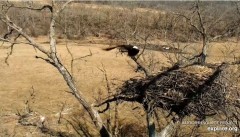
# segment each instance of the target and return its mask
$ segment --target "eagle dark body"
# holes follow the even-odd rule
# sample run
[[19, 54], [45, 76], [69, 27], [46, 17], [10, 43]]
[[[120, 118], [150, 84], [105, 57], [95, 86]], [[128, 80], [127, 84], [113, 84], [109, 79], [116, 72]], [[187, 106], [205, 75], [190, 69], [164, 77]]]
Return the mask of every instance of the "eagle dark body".
[[118, 46], [114, 46], [106, 48], [103, 50], [109, 51], [116, 48], [120, 48], [118, 49], [122, 52], [127, 52], [128, 54], [128, 56], [136, 56], [139, 52], [139, 48], [137, 46], [131, 45], [116, 45]]

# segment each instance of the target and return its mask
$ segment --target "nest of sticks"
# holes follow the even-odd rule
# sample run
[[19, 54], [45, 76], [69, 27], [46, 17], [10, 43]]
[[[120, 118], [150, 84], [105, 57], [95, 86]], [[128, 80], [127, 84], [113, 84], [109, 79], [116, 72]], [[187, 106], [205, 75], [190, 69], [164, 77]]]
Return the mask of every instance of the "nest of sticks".
[[222, 81], [222, 65], [221, 65], [213, 69], [211, 73], [199, 74], [186, 72], [186, 70], [181, 68], [178, 66], [174, 66], [166, 71], [160, 73], [154, 76], [150, 76], [141, 79], [133, 78], [125, 82], [119, 89], [120, 92], [112, 98], [107, 100], [100, 104], [100, 105], [111, 102], [116, 100], [133, 101], [143, 104], [145, 110], [150, 111], [154, 110], [156, 108], [161, 108], [166, 110], [172, 113], [173, 112], [179, 116], [183, 116], [192, 114], [198, 117], [203, 118], [206, 116], [215, 114], [224, 107], [225, 101], [225, 85]]

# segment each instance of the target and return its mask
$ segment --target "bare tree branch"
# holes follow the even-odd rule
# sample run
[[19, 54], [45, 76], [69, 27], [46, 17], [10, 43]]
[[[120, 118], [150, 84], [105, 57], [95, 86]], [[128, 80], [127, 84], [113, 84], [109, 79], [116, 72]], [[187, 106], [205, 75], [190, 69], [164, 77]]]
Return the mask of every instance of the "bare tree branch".
[[14, 42], [10, 45], [10, 51], [11, 52], [7, 53], [7, 57], [5, 58], [5, 62], [8, 66], [9, 65], [8, 60], [10, 56], [10, 54], [11, 56], [13, 52], [13, 48], [15, 44], [15, 42], [20, 36], [20, 34], [19, 34], [14, 38]]
[[35, 56], [35, 58], [40, 59], [41, 59], [54, 66], [54, 63], [49, 59], [44, 58], [39, 56]]
[[67, 39], [66, 42], [66, 46], [67, 50], [71, 57], [71, 71], [72, 77], [74, 75], [73, 72], [73, 67], [74, 59], [73, 55], [68, 46]]
[[142, 70], [147, 77], [148, 75], [149, 77], [150, 73], [136, 58], [137, 57], [129, 57], [137, 64], [137, 68], [136, 71], [141, 70]]
[[175, 13], [175, 15], [177, 15], [186, 19], [193, 28], [198, 32], [202, 34], [203, 34], [202, 30], [201, 30], [195, 25], [193, 23], [191, 19], [185, 15], [179, 13]]
[[30, 44], [38, 50], [47, 55], [48, 59], [45, 59], [41, 57], [36, 56], [36, 58], [38, 58], [42, 59], [56, 67], [63, 77], [66, 82], [72, 93], [89, 114], [91, 118], [97, 129], [102, 137], [109, 137], [111, 136], [107, 129], [103, 123], [101, 118], [98, 112], [95, 110], [93, 108], [87, 101], [83, 96], [82, 92], [78, 89], [74, 81], [72, 76], [68, 71], [64, 65], [62, 64], [57, 55], [56, 44], [55, 25], [56, 19], [61, 11], [63, 11], [66, 6], [71, 2], [74, 0], [69, 0], [58, 10], [56, 11], [54, 10], [55, 6], [55, 2], [53, 2], [52, 7], [53, 7], [52, 12], [52, 14], [50, 26], [50, 51], [47, 50], [37, 43], [28, 35], [21, 30], [23, 29], [19, 27], [11, 21], [7, 15], [3, 18], [2, 15], [0, 19], [10, 27], [15, 30], [21, 35], [28, 40]]
[[206, 30], [204, 26], [202, 17], [201, 12], [199, 6], [199, 0], [196, 2], [195, 8], [196, 6], [197, 16], [198, 14], [199, 23], [201, 27], [203, 34], [206, 34]]
[[31, 45], [35, 48], [36, 48], [40, 51], [47, 55], [48, 56], [50, 56], [49, 51], [44, 48], [40, 45], [36, 43], [33, 39], [24, 32], [23, 33], [22, 28], [19, 27], [11, 21], [7, 15], [5, 17], [1, 17], [0, 19], [10, 27], [15, 30], [25, 38], [27, 39], [25, 40], [28, 40], [30, 45]]
[[[6, 39], [0, 37], [0, 41], [7, 42], [13, 44], [24, 44], [31, 45], [31, 43], [23, 42], [19, 42], [13, 41]], [[12, 46], [7, 47], [10, 48]]]
[[89, 54], [81, 57], [75, 58], [73, 59], [75, 60], [79, 60], [84, 58], [89, 57], [93, 55], [92, 51], [89, 49]]
[[[98, 112], [92, 108], [92, 106], [86, 101], [81, 92], [77, 89], [74, 81], [73, 78], [66, 68], [64, 67], [58, 58], [56, 52], [56, 48], [55, 29], [55, 25], [56, 19], [58, 15], [69, 3], [73, 1], [74, 0], [70, 0], [67, 2], [57, 11], [55, 12], [53, 9], [52, 17], [50, 25], [50, 57], [53, 61], [55, 66], [62, 75], [65, 80], [67, 83], [73, 94], [76, 98], [83, 106], [87, 111], [89, 114], [96, 127], [100, 132], [101, 136], [110, 136], [110, 134], [107, 129], [103, 123], [101, 118]], [[54, 7], [54, 2], [53, 5]]]
[[25, 6], [17, 6], [13, 4], [9, 5], [2, 5], [9, 8], [8, 9], [12, 8], [23, 9], [33, 10], [37, 11], [41, 11], [45, 9], [49, 9], [52, 13], [53, 10], [51, 5], [45, 5], [39, 8], [35, 8], [30, 6], [23, 7]]
[[14, 30], [15, 29], [10, 29], [10, 31], [9, 32], [5, 34], [3, 38], [6, 39], [7, 39], [9, 35], [11, 35]]

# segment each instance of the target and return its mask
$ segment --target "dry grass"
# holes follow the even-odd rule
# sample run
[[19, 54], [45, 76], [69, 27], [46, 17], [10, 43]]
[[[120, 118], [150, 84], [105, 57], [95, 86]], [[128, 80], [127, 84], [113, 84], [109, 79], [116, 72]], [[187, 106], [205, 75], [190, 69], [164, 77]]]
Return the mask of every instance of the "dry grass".
[[[4, 58], [6, 57], [7, 49], [0, 49], [0, 78], [0, 94], [1, 98], [0, 103], [0, 119], [1, 123], [0, 130], [0, 136], [4, 136], [4, 134], [12, 135], [18, 132], [17, 136], [26, 136], [33, 133], [29, 132], [35, 130], [17, 125], [17, 118], [14, 114], [18, 111], [23, 112], [25, 106], [24, 102], [27, 100], [32, 86], [34, 87], [36, 96], [33, 103], [29, 104], [34, 111], [38, 112], [47, 117], [50, 124], [58, 130], [60, 126], [57, 124], [58, 116], [56, 115], [61, 109], [61, 103], [66, 102], [66, 109], [69, 109], [66, 114], [67, 115], [71, 113], [73, 108], [79, 108], [79, 104], [72, 95], [66, 92], [68, 88], [58, 71], [50, 65], [43, 61], [35, 58], [34, 55], [42, 56], [42, 54], [35, 52], [33, 48], [27, 45], [16, 45], [14, 48], [14, 52], [9, 61], [9, 67], [4, 62]], [[102, 67], [102, 63], [106, 70], [108, 78], [116, 87], [128, 79], [137, 76], [144, 76], [140, 73], [134, 72], [134, 68], [131, 66], [135, 66], [134, 62], [125, 55], [116, 54], [117, 50], [115, 51], [107, 52], [100, 49], [107, 46], [108, 39], [104, 38], [97, 38], [91, 37], [80, 41], [71, 41], [68, 43], [69, 47], [75, 58], [81, 57], [89, 54], [90, 49], [93, 55], [74, 62], [74, 74], [77, 85], [89, 102], [95, 102], [96, 97], [102, 99], [107, 96], [106, 85], [103, 73], [98, 69]], [[145, 123], [145, 113], [139, 109], [133, 110], [133, 108], [139, 105], [135, 104], [122, 103], [119, 108], [120, 118], [122, 125], [131, 126], [132, 123]], [[231, 45], [231, 48], [237, 48], [236, 52], [239, 56], [239, 48], [235, 43], [213, 43], [209, 50], [209, 62], [219, 62], [225, 59], [219, 49], [225, 49], [223, 45], [227, 44]], [[59, 57], [70, 70], [70, 56], [67, 51], [64, 40], [58, 40], [57, 48]], [[168, 64], [161, 52], [154, 51], [161, 59], [161, 63]], [[46, 45], [47, 37], [39, 37], [35, 40]], [[232, 60], [231, 55], [227, 56], [228, 60]], [[200, 68], [199, 71], [204, 71], [204, 68]], [[104, 113], [103, 117], [108, 117]], [[66, 130], [66, 126], [61, 129]], [[36, 134], [36, 136], [41, 136], [40, 134]], [[140, 129], [143, 127], [137, 127]]]
[[[144, 77], [143, 73], [135, 72], [136, 65], [130, 58], [125, 55], [117, 54], [117, 50], [107, 52], [100, 49], [114, 43], [125, 43], [124, 35], [132, 45], [135, 42], [143, 44], [145, 40], [133, 38], [132, 34], [136, 28], [138, 37], [143, 37], [149, 33], [153, 35], [146, 42], [157, 45], [177, 45], [182, 48], [188, 45], [184, 52], [196, 55], [201, 51], [201, 41], [193, 43], [196, 39], [191, 30], [180, 19], [175, 28], [170, 25], [175, 24], [175, 18], [167, 12], [148, 8], [127, 7], [123, 7], [116, 5], [103, 5], [78, 3], [80, 4], [74, 4], [64, 11], [61, 17], [62, 21], [56, 26], [57, 38], [57, 53], [61, 60], [74, 76], [77, 86], [85, 96], [88, 102], [93, 103], [98, 103], [108, 96], [104, 74], [101, 70], [105, 68], [111, 89], [111, 94], [116, 93], [115, 89], [127, 80], [134, 77]], [[88, 116], [73, 96], [67, 92], [69, 90], [64, 80], [57, 70], [49, 64], [42, 60], [34, 58], [36, 55], [44, 57], [44, 55], [35, 51], [32, 47], [25, 44], [15, 45], [13, 55], [8, 59], [9, 66], [4, 63], [8, 50], [3, 48], [9, 44], [4, 43], [0, 48], [0, 112], [0, 136], [47, 136], [35, 127], [29, 126], [23, 126], [18, 123], [19, 116], [16, 115], [18, 112], [22, 114], [26, 113], [26, 103], [35, 112], [46, 117], [46, 125], [55, 131], [67, 133], [71, 136], [76, 134], [70, 124], [65, 119], [72, 121], [79, 120], [81, 125], [87, 126], [92, 136], [99, 136], [94, 130]], [[123, 136], [146, 136], [146, 122], [145, 113], [140, 104], [123, 102], [118, 106], [119, 116], [119, 133]], [[11, 16], [16, 17], [14, 22], [21, 25], [30, 36], [38, 36], [35, 40], [45, 46], [49, 46], [49, 41], [47, 36], [39, 36], [48, 34], [50, 14], [46, 11], [41, 13], [13, 10]], [[214, 42], [210, 43], [207, 60], [208, 63], [220, 63], [224, 61], [232, 62], [236, 58], [240, 58], [240, 46], [234, 37], [226, 41]], [[176, 60], [176, 54], [151, 50], [147, 50], [139, 60], [154, 74], [173, 64]], [[75, 59], [91, 54], [93, 55], [80, 59], [74, 61], [74, 68], [71, 72], [71, 57], [67, 50], [62, 28], [65, 24], [68, 29], [68, 46]], [[159, 109], [158, 114], [160, 118], [157, 125], [158, 132], [165, 127], [172, 117], [165, 118], [167, 112]], [[218, 135], [216, 133], [207, 131], [207, 126], [201, 126], [198, 132], [201, 136], [231, 136], [231, 132], [222, 132]], [[207, 74], [212, 72], [209, 68], [199, 66], [197, 69], [189, 67], [185, 70], [187, 73], [200, 74]], [[100, 115], [106, 124], [109, 118], [114, 123], [114, 102], [110, 108], [113, 110]], [[179, 136], [191, 132], [193, 126], [186, 125], [182, 125], [179, 131], [184, 130], [184, 132], [179, 132]], [[39, 4], [51, 4], [51, 0], [41, 0]], [[171, 40], [176, 41], [185, 41], [185, 43], [171, 43]], [[35, 89], [34, 98], [31, 97], [32, 87]], [[231, 72], [237, 72], [239, 68], [233, 67]], [[193, 115], [184, 120], [194, 120]], [[235, 93], [229, 94], [229, 98], [234, 98]], [[63, 119], [59, 122], [59, 115], [62, 115]], [[221, 120], [221, 116], [212, 118]], [[2, 26], [3, 34], [6, 27]], [[30, 17], [36, 20], [29, 20]], [[46, 22], [42, 22], [43, 17]], [[129, 131], [133, 131], [134, 135]], [[176, 32], [171, 31], [175, 29]], [[103, 107], [97, 109], [103, 109]]]

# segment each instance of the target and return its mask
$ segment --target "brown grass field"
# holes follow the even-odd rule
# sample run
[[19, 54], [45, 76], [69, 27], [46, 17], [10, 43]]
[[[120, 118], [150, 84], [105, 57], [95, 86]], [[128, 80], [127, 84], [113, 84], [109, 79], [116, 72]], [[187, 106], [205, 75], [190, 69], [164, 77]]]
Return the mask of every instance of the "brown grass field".
[[[202, 43], [200, 36], [187, 38], [186, 36], [194, 34], [181, 20], [177, 27], [170, 31], [167, 21], [171, 20], [168, 11], [164, 11], [152, 8], [132, 7], [125, 7], [114, 5], [80, 3], [71, 5], [62, 18], [61, 22], [56, 26], [57, 40], [57, 55], [61, 61], [67, 68], [74, 78], [78, 89], [82, 92], [84, 97], [92, 105], [100, 103], [110, 95], [116, 94], [118, 88], [127, 80], [138, 77], [144, 77], [143, 72], [136, 72], [137, 64], [125, 54], [122, 54], [116, 49], [109, 51], [104, 51], [103, 49], [114, 43], [120, 44], [125, 43], [122, 36], [124, 32], [130, 44], [137, 42], [143, 44], [144, 42], [142, 38], [135, 41], [133, 38], [127, 36], [131, 36], [135, 24], [140, 36], [144, 37], [147, 33], [154, 34], [146, 41], [151, 45], [174, 45], [175, 48], [179, 46], [188, 57], [199, 54], [202, 47]], [[79, 136], [68, 121], [78, 120], [76, 121], [94, 137], [98, 137], [99, 135], [87, 113], [71, 93], [64, 79], [57, 69], [43, 60], [34, 56], [45, 57], [42, 53], [36, 52], [32, 46], [24, 44], [18, 44], [14, 45], [13, 53], [5, 63], [6, 58], [10, 51], [8, 43], [0, 43], [0, 137], [40, 137], [61, 136], [55, 133], [49, 134], [43, 133], [35, 126], [24, 126], [19, 123], [19, 114], [27, 114], [28, 109], [46, 118], [45, 125], [53, 131], [58, 132], [66, 133], [66, 136]], [[146, 114], [142, 106], [137, 103], [121, 102], [118, 106], [119, 137], [147, 137]], [[20, 20], [23, 14], [28, 21], [28, 15], [32, 17], [24, 29], [26, 33], [34, 37], [33, 39], [44, 47], [49, 48], [49, 37], [44, 35], [49, 33], [48, 19], [50, 19], [50, 12], [47, 10], [40, 14], [23, 10], [23, 13], [16, 10], [11, 13], [13, 18], [18, 11], [20, 16], [16, 17], [16, 22], [25, 25], [24, 20]], [[209, 43], [208, 55], [206, 62], [213, 64], [219, 64], [223, 62], [232, 62], [240, 59], [240, 46], [239, 41], [234, 35]], [[144, 53], [139, 59], [142, 64], [151, 71], [153, 75], [173, 65], [176, 61], [176, 54], [172, 53], [146, 49]], [[239, 135], [240, 131], [212, 132], [207, 130], [208, 125], [201, 125], [197, 130], [195, 136], [208, 137], [234, 137]], [[113, 126], [115, 121], [115, 110], [116, 102], [110, 104], [110, 110], [100, 114], [104, 124]], [[168, 112], [158, 108], [157, 114], [161, 118], [155, 122], [157, 132], [161, 131], [171, 120], [172, 116], [166, 117]], [[185, 71], [199, 75], [209, 73], [212, 69], [201, 66], [188, 67]], [[178, 130], [180, 134], [178, 136], [189, 137], [194, 125], [182, 124]], [[208, 117], [205, 121], [221, 121], [225, 118], [221, 113], [216, 116]], [[239, 72], [239, 65], [232, 65], [229, 69], [233, 74]], [[63, 32], [61, 27], [65, 27], [70, 35], [69, 39], [63, 38]], [[190, 115], [185, 118], [184, 121], [192, 121], [196, 120], [194, 116]], [[42, 0], [37, 4], [51, 4], [51, 0]], [[181, 37], [185, 39], [184, 43], [171, 43], [174, 41], [182, 41]], [[154, 28], [154, 22], [159, 23], [159, 28]], [[125, 23], [132, 27], [126, 29], [122, 26], [126, 24]], [[99, 108], [95, 107], [96, 111], [104, 109], [103, 106]], [[163, 37], [163, 31], [170, 34]], [[110, 86], [110, 91], [107, 90], [107, 81]], [[135, 20], [134, 16], [139, 17], [139, 22]], [[231, 94], [232, 97], [240, 91]], [[5, 25], [0, 28], [6, 30]], [[114, 28], [116, 32], [110, 33]], [[22, 41], [25, 42], [23, 38], [18, 38]], [[183, 24], [187, 28], [181, 28]], [[43, 16], [45, 20], [41, 23]], [[31, 25], [31, 21], [36, 22]], [[170, 32], [174, 30], [176, 28], [176, 32]], [[79, 32], [84, 30], [84, 34]], [[67, 46], [71, 53], [67, 51]], [[188, 35], [184, 34], [188, 31]], [[71, 13], [76, 10], [77, 12]]]
[[[4, 61], [8, 51], [7, 49], [1, 48], [0, 53], [0, 78], [1, 76], [0, 85], [0, 123], [0, 136], [43, 136], [30, 127], [22, 127], [17, 122], [17, 117], [15, 114], [19, 111], [23, 113], [26, 106], [24, 102], [29, 99], [30, 94], [29, 94], [33, 87], [35, 91], [35, 97], [30, 104], [30, 107], [35, 111], [47, 117], [51, 126], [57, 129], [63, 130], [67, 128], [61, 128], [57, 123], [58, 116], [57, 115], [61, 109], [61, 103], [66, 103], [66, 115], [70, 115], [75, 112], [73, 110], [81, 108], [76, 100], [68, 91], [68, 87], [62, 77], [55, 68], [40, 59], [35, 58], [36, 55], [41, 56], [41, 54], [36, 52], [31, 46], [21, 44], [19, 45], [15, 45], [13, 55], [8, 59], [9, 67]], [[135, 64], [126, 55], [116, 54], [117, 50], [107, 52], [102, 50], [103, 47], [107, 47], [108, 38], [101, 38], [90, 37], [83, 40], [72, 41], [68, 41], [69, 48], [75, 58], [83, 57], [89, 54], [90, 49], [93, 55], [74, 61], [74, 67], [73, 72], [77, 85], [89, 102], [95, 102], [98, 98], [103, 99], [107, 96], [106, 85], [103, 72], [99, 70], [105, 68], [108, 78], [111, 82], [113, 92], [116, 87], [120, 85], [123, 81], [136, 76], [143, 76], [142, 73], [138, 73], [134, 71]], [[133, 123], [140, 127], [145, 126], [145, 112], [140, 109], [133, 110], [134, 107], [138, 106], [137, 104], [129, 103], [124, 103], [120, 105], [120, 120], [124, 126]], [[208, 62], [213, 62], [217, 63], [226, 59], [229, 61], [233, 60], [232, 55], [227, 53], [230, 50], [225, 49], [225, 45], [228, 44], [231, 49], [235, 49], [235, 54], [240, 56], [240, 46], [234, 42], [224, 42], [220, 43], [211, 43]], [[69, 70], [71, 70], [70, 64], [71, 58], [66, 48], [66, 43], [63, 39], [59, 39], [57, 45], [57, 49], [59, 57]], [[169, 64], [161, 52], [155, 51], [149, 51], [154, 52], [164, 65]], [[47, 42], [47, 37], [42, 36], [34, 39], [38, 42], [48, 46]], [[224, 56], [219, 49], [227, 50]], [[199, 45], [197, 42], [191, 45]], [[162, 123], [167, 123], [163, 119]], [[105, 113], [103, 117], [108, 116]], [[0, 47], [7, 46], [5, 44]]]

